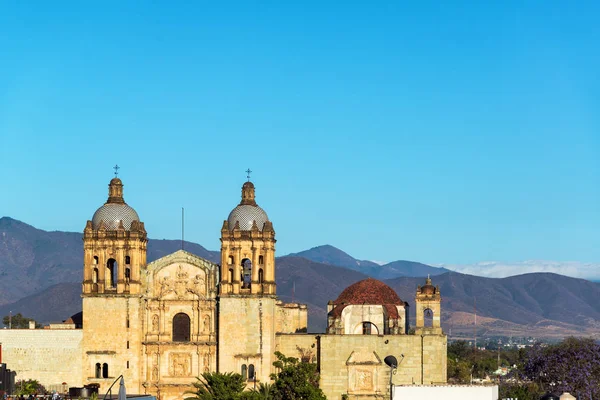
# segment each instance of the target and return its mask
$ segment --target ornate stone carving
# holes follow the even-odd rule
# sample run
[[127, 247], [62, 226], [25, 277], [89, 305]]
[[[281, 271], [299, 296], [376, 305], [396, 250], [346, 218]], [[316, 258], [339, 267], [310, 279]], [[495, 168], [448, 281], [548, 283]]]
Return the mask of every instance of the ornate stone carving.
[[177, 270], [175, 273], [175, 278], [169, 277], [164, 277], [160, 279], [157, 288], [159, 298], [164, 298], [171, 295], [180, 300], [184, 299], [189, 294], [194, 294], [204, 299], [206, 292], [206, 283], [202, 274], [195, 275], [194, 279], [190, 279], [188, 270], [187, 272], [182, 265], [178, 265]]
[[176, 377], [184, 377], [191, 376], [191, 353], [171, 353], [169, 357], [170, 375]]
[[205, 352], [203, 362], [204, 368], [204, 372], [209, 372], [210, 368], [210, 356], [207, 352], [206, 354]]
[[210, 317], [207, 315], [205, 315], [203, 319], [203, 333], [207, 334], [210, 333]]
[[154, 314], [152, 318], [152, 332], [158, 332], [159, 330], [159, 319], [158, 315]]
[[372, 372], [368, 370], [356, 370], [355, 390], [360, 391], [373, 390], [373, 379]]

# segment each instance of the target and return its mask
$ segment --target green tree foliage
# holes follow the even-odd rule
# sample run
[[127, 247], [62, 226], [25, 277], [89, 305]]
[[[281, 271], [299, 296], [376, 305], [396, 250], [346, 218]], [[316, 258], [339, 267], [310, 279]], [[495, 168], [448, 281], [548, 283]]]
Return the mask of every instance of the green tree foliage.
[[[5, 327], [11, 326], [15, 329], [25, 329], [29, 328], [29, 322], [35, 319], [25, 317], [20, 313], [11, 316], [4, 316], [2, 321]], [[36, 328], [41, 328], [43, 325], [36, 323]]]
[[539, 400], [542, 393], [538, 385], [534, 383], [530, 383], [502, 382], [499, 386], [499, 397], [503, 399], [508, 398], [522, 400]]
[[37, 394], [46, 394], [46, 388], [36, 380], [30, 379], [28, 380], [20, 380], [15, 383], [15, 395], [20, 396], [28, 396], [32, 394], [36, 395]]
[[272, 385], [272, 395], [274, 400], [327, 400], [318, 385], [319, 377], [316, 364], [300, 362], [297, 358], [288, 357], [277, 351], [275, 354], [278, 360], [272, 364], [280, 371], [276, 374], [274, 374], [270, 377], [276, 382]]
[[247, 397], [247, 400], [274, 400], [273, 393], [273, 385], [266, 383], [260, 383], [258, 388], [253, 389], [250, 395], [248, 395], [252, 397]]
[[240, 374], [228, 372], [226, 373], [213, 372], [215, 373], [206, 372], [193, 383], [195, 390], [184, 392], [191, 395], [184, 400], [238, 400], [242, 399], [242, 393], [245, 387], [244, 380]]

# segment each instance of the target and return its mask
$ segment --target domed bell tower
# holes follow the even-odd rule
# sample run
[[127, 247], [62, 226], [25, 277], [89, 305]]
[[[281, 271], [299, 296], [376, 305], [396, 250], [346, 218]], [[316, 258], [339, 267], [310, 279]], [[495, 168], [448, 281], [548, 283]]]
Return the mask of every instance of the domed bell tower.
[[242, 185], [242, 200], [231, 212], [223, 224], [221, 231], [221, 275], [219, 287], [219, 372], [237, 372], [244, 377], [248, 388], [261, 382], [268, 383], [273, 372], [273, 354], [275, 350], [276, 306], [275, 259], [275, 231], [264, 210], [256, 204], [254, 184], [248, 180]]
[[443, 334], [441, 326], [441, 298], [439, 286], [433, 286], [430, 278], [428, 275], [425, 286], [418, 286], [415, 299], [416, 317], [416, 322], [415, 333], [421, 335], [439, 335]]
[[221, 274], [220, 295], [272, 295], [276, 295], [275, 270], [275, 231], [264, 210], [258, 206], [255, 200], [255, 188], [253, 183], [249, 181], [242, 185], [242, 198], [240, 204], [231, 211], [227, 220], [224, 221], [221, 231]]
[[125, 203], [123, 196], [123, 185], [121, 179], [113, 178], [109, 185], [109, 194], [107, 202], [96, 211], [91, 221], [87, 221], [83, 236], [84, 246], [84, 270], [83, 295], [116, 294], [129, 294], [133, 295], [141, 293], [141, 268], [146, 265], [147, 233], [136, 211]]
[[82, 289], [83, 307], [82, 374], [85, 384], [100, 384], [100, 393], [105, 393], [116, 377], [123, 374], [130, 389], [136, 393], [141, 393], [141, 372], [138, 367], [140, 363], [143, 319], [141, 294], [142, 290], [142, 271], [146, 265], [147, 232], [136, 211], [125, 202], [123, 196], [123, 185], [121, 179], [115, 177], [110, 181], [108, 199], [94, 214], [91, 221], [87, 221], [83, 236], [84, 248], [84, 275]]

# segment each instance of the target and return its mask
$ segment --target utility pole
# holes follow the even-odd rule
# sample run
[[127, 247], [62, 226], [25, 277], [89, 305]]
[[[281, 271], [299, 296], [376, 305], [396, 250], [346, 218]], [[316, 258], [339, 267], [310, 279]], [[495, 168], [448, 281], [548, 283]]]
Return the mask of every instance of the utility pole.
[[12, 311], [9, 311], [9, 329], [12, 329]]
[[474, 296], [474, 333], [473, 331], [474, 339], [474, 349], [477, 349], [477, 330], [476, 326], [477, 322], [476, 305], [476, 299]]

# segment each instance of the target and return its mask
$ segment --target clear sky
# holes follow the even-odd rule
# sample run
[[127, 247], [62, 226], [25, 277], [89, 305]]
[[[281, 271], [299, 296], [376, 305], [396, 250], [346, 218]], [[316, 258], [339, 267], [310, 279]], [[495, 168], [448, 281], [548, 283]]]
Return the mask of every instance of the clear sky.
[[337, 246], [357, 258], [386, 261], [406, 259], [432, 263], [474, 263], [486, 260], [519, 261], [540, 259], [600, 263], [600, 3], [552, 1], [485, 2], [319, 1], [224, 2], [112, 1], [94, 2], [0, 1], [0, 174], [2, 178], [0, 213], [47, 230], [82, 231], [86, 222], [106, 199], [113, 164], [119, 164], [127, 202], [137, 210], [152, 238], [179, 239], [181, 206], [186, 209], [186, 238], [217, 251], [221, 224], [239, 200], [246, 169], [251, 168], [259, 202], [275, 225], [280, 255], [324, 244]]

